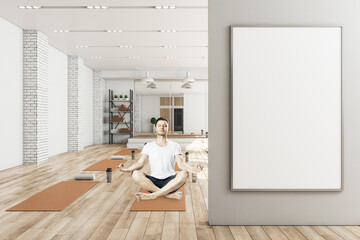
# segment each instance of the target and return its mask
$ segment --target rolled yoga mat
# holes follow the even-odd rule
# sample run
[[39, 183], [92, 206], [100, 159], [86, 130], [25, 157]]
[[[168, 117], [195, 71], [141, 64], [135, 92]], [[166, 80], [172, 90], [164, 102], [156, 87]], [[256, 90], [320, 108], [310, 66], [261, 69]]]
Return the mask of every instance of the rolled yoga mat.
[[141, 149], [124, 149], [112, 155], [131, 155], [133, 150], [134, 152], [135, 150], [135, 154], [136, 154], [141, 152]]
[[113, 171], [116, 170], [117, 166], [121, 163], [123, 163], [127, 161], [128, 160], [103, 160], [101, 161], [96, 163], [84, 170], [82, 171], [104, 171], [108, 169], [106, 168], [112, 168]]
[[79, 175], [75, 175], [75, 180], [95, 180], [95, 175], [93, 174], [77, 174]]
[[100, 182], [96, 181], [62, 181], [42, 191], [22, 202], [5, 211], [61, 211], [89, 190], [95, 185]]
[[[186, 211], [184, 186], [182, 186], [178, 191], [182, 192], [183, 196], [180, 200], [174, 199], [170, 199], [162, 196], [158, 198], [151, 200], [147, 200], [139, 201], [135, 199], [135, 201], [132, 206], [130, 210], [131, 211]], [[141, 192], [148, 193], [148, 191], [142, 189]]]
[[111, 160], [120, 160], [125, 159], [125, 156], [119, 155], [113, 155], [112, 157], [111, 155]]

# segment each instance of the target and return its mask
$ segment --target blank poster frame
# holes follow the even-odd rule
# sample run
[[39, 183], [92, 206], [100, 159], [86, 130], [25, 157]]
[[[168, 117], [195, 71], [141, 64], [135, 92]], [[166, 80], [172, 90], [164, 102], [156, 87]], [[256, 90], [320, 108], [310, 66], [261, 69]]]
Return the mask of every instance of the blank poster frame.
[[[230, 96], [230, 124], [231, 128], [230, 133], [230, 153], [231, 157], [230, 174], [230, 185], [231, 191], [281, 191], [279, 192], [288, 191], [293, 191], [297, 192], [302, 191], [313, 191], [340, 192], [344, 190], [343, 184], [344, 180], [343, 165], [343, 134], [342, 93], [342, 26], [336, 25], [338, 26], [265, 26], [234, 25], [230, 25], [230, 35], [231, 47], [230, 51], [231, 61], [231, 80], [230, 87], [231, 85]], [[234, 93], [238, 94], [234, 88], [234, 71], [236, 70], [234, 67], [234, 58], [236, 54], [240, 54], [239, 52], [235, 53], [234, 50], [234, 31], [238, 28], [263, 28], [267, 29], [272, 28], [288, 28], [292, 29], [301, 28], [336, 28], [340, 30], [340, 80], [340, 87], [339, 91], [340, 99], [338, 99], [340, 106], [340, 127], [339, 125], [340, 131], [340, 156], [338, 160], [340, 161], [340, 177], [336, 181], [340, 182], [340, 187], [326, 188], [310, 188], [294, 187], [296, 188], [289, 187], [285, 188], [273, 187], [257, 188], [259, 187], [248, 187], [244, 188], [234, 187], [234, 176], [236, 169], [234, 169], [234, 160], [236, 161], [234, 154], [234, 137], [236, 137], [234, 131]]]

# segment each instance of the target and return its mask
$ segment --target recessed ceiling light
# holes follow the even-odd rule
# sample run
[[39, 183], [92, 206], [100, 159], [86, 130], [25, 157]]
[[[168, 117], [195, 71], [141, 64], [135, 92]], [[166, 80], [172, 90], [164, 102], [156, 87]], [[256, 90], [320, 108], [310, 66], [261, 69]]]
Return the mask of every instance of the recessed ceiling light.
[[164, 57], [168, 59], [174, 59], [178, 57], [176, 57]]
[[102, 59], [102, 57], [100, 56], [95, 56], [91, 57], [91, 59]]
[[80, 48], [88, 48], [88, 46], [84, 45], [78, 45], [75, 47]]
[[162, 46], [165, 48], [176, 48], [178, 46]]
[[40, 6], [18, 6], [18, 8], [23, 9], [39, 9], [42, 7]]
[[177, 30], [160, 30], [160, 32], [166, 33], [164, 32], [168, 33], [173, 32], [177, 32]]
[[175, 6], [156, 6], [153, 8], [158, 9], [174, 9], [177, 7]]
[[117, 32], [122, 32], [122, 30], [113, 30], [109, 29], [111, 30], [106, 30], [106, 32], [116, 33]]
[[106, 9], [109, 7], [107, 6], [87, 6], [88, 9]]

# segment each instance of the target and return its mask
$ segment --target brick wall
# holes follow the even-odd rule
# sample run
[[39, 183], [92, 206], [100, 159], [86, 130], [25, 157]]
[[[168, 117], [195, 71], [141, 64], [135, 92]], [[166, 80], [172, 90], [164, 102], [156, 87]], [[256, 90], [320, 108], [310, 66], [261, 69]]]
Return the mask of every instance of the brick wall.
[[104, 79], [101, 78], [101, 71], [93, 71], [93, 140], [94, 144], [103, 144], [103, 134], [104, 136], [103, 129], [103, 109], [105, 101], [105, 83]]
[[84, 146], [83, 135], [84, 137], [83, 130], [84, 132], [83, 124], [83, 120], [84, 112], [82, 91], [83, 85], [83, 80], [82, 82], [84, 68], [84, 64], [83, 59], [77, 56], [68, 56], [68, 152], [77, 152], [83, 150]]
[[23, 33], [23, 164], [37, 164], [48, 160], [48, 156], [48, 38], [43, 34], [35, 30], [24, 30]]

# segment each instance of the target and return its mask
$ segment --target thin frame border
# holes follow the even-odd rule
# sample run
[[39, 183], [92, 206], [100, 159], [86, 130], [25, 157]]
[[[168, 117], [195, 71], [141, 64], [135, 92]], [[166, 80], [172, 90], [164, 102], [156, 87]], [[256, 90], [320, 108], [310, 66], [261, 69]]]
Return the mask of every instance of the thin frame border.
[[[230, 168], [230, 190], [234, 192], [238, 191], [245, 192], [340, 192], [344, 191], [344, 165], [343, 136], [343, 111], [342, 107], [343, 99], [342, 94], [343, 64], [343, 25], [327, 26], [323, 26], [319, 25], [315, 26], [308, 26], [304, 25], [300, 26], [272, 25], [231, 25], [230, 28], [230, 86], [230, 136], [230, 157], [231, 161]], [[341, 188], [337, 189], [237, 189], [233, 188], [233, 130], [232, 132], [233, 126], [233, 30], [236, 28], [257, 28], [262, 28], [340, 28], [340, 45], [341, 55], [340, 64], [341, 62], [340, 71], [341, 74], [340, 79], [340, 96], [341, 116], [340, 120], [341, 128]]]

